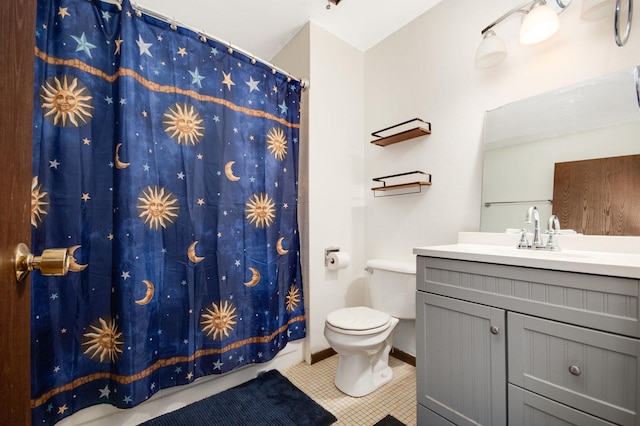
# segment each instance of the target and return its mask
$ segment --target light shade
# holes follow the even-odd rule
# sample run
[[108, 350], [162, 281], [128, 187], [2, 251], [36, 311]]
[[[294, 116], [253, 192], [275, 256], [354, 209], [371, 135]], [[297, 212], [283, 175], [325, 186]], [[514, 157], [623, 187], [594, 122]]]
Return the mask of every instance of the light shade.
[[613, 15], [615, 8], [615, 0], [583, 0], [581, 14], [581, 19], [585, 21], [597, 21]]
[[507, 49], [503, 40], [492, 31], [487, 31], [484, 36], [477, 50], [475, 60], [475, 65], [476, 69], [486, 69], [497, 65], [505, 60], [507, 55]]
[[559, 19], [555, 11], [544, 3], [532, 9], [525, 17], [520, 28], [520, 42], [526, 45], [535, 44], [547, 39], [557, 32], [559, 25]]

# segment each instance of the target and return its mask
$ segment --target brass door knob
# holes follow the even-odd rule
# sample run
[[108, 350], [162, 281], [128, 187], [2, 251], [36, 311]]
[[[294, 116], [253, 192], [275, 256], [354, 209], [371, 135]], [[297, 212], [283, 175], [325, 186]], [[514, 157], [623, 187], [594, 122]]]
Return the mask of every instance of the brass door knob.
[[42, 255], [38, 256], [33, 255], [25, 244], [21, 243], [16, 247], [15, 256], [15, 263], [16, 277], [19, 282], [23, 280], [30, 272], [35, 269], [40, 270], [41, 274], [47, 276], [64, 276], [68, 273], [71, 262], [70, 250], [65, 248], [57, 248], [47, 249], [43, 251]]

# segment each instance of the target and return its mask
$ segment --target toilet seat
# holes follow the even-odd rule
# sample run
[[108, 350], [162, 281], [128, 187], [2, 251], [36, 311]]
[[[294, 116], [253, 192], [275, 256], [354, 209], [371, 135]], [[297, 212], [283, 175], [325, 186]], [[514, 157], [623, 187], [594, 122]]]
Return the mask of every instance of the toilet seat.
[[359, 307], [352, 307], [339, 309], [329, 313], [326, 319], [326, 326], [336, 332], [351, 335], [360, 335], [375, 334], [388, 328], [391, 323], [391, 317], [389, 314], [366, 307], [361, 306]]

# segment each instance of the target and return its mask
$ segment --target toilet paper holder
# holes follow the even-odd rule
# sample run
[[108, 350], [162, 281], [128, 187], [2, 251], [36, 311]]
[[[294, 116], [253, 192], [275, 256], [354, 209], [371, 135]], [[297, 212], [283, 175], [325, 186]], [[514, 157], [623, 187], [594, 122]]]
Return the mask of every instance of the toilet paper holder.
[[326, 267], [328, 266], [330, 261], [329, 256], [331, 253], [338, 252], [340, 251], [340, 247], [329, 247], [324, 249], [324, 266]]

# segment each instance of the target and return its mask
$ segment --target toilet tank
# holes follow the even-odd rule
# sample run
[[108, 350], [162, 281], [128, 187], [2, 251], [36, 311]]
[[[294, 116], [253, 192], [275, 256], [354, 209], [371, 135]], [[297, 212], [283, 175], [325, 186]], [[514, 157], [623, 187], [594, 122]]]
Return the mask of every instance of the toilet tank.
[[385, 312], [398, 319], [415, 319], [416, 264], [382, 259], [373, 259], [367, 261], [368, 281], [371, 300], [372, 308]]

